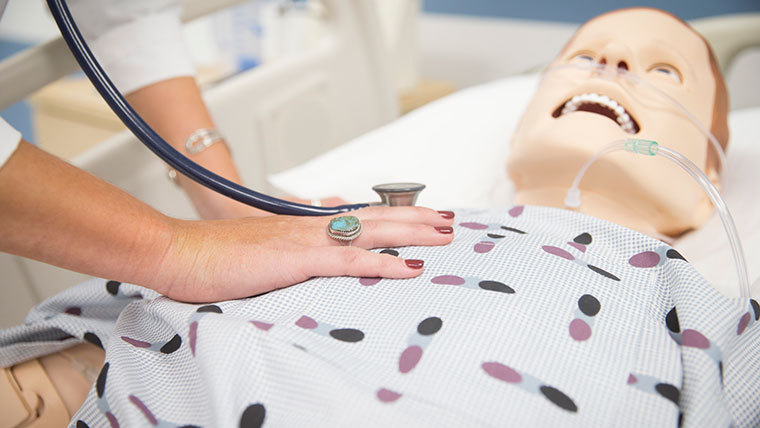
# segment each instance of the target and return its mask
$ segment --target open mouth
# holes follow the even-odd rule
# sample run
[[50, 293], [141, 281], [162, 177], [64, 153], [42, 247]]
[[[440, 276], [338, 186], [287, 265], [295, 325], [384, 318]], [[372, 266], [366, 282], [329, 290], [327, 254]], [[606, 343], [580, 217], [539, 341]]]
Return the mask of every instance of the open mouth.
[[623, 106], [615, 100], [605, 95], [600, 95], [596, 93], [584, 93], [573, 97], [560, 105], [552, 114], [555, 119], [566, 114], [578, 111], [584, 111], [603, 115], [616, 122], [626, 133], [635, 134], [640, 131], [640, 127]]

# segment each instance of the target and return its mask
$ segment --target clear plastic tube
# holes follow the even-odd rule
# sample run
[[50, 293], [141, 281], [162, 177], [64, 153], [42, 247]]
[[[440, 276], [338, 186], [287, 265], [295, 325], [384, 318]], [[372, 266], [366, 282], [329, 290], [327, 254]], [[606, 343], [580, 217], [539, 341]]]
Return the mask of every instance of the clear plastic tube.
[[602, 156], [608, 153], [624, 149], [626, 140], [620, 139], [622, 140], [616, 140], [604, 146], [595, 153], [592, 157], [587, 160], [576, 175], [572, 184], [567, 193], [564, 203], [566, 207], [572, 208], [576, 208], [580, 207], [581, 203], [579, 186], [581, 180], [590, 166], [594, 163]]
[[579, 185], [588, 168], [600, 157], [611, 152], [622, 150], [649, 156], [659, 155], [677, 164], [683, 169], [702, 186], [718, 213], [729, 240], [736, 268], [740, 294], [741, 297], [750, 298], [750, 290], [749, 281], [745, 258], [740, 240], [735, 224], [728, 208], [714, 184], [696, 165], [683, 155], [669, 148], [658, 145], [655, 141], [639, 139], [626, 139], [613, 141], [603, 147], [582, 166], [568, 191], [565, 203], [567, 207], [578, 208], [581, 204]]
[[617, 78], [622, 78], [636, 85], [640, 85], [650, 91], [668, 101], [674, 106], [688, 119], [693, 123], [695, 127], [707, 137], [718, 158], [718, 171], [723, 171], [726, 164], [726, 157], [725, 152], [715, 136], [688, 110], [684, 106], [671, 96], [630, 71], [623, 69], [612, 69], [602, 64], [596, 63], [573, 63], [569, 64], [559, 64], [548, 67], [544, 73], [549, 73], [553, 71], [564, 69], [575, 69], [592, 73], [596, 73], [603, 77], [613, 80]]

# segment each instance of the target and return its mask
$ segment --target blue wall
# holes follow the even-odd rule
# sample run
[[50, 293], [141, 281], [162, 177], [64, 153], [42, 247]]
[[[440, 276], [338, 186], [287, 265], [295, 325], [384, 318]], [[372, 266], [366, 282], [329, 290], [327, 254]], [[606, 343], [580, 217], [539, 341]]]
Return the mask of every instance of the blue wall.
[[592, 0], [551, 0], [537, 1], [533, 0], [521, 1], [493, 0], [423, 0], [423, 11], [431, 13], [454, 14], [484, 17], [533, 19], [575, 23], [582, 23], [599, 14], [607, 11], [625, 7], [640, 6], [656, 7], [670, 12], [686, 20], [716, 15], [747, 12], [760, 12], [760, 0], [729, 0], [709, 1], [687, 0], [645, 1], [618, 0], [603, 2]]
[[[19, 131], [28, 142], [35, 142], [31, 118], [31, 112], [27, 103], [23, 101], [0, 111], [0, 116]], [[7, 40], [0, 39], [0, 61], [5, 58], [28, 47], [30, 45]]]

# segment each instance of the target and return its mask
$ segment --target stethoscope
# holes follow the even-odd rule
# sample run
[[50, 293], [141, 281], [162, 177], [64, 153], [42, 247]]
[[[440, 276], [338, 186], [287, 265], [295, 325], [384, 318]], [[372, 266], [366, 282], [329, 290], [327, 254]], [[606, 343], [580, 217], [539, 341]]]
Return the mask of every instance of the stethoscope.
[[[193, 180], [217, 192], [240, 202], [275, 214], [316, 216], [321, 215], [333, 215], [374, 205], [401, 206], [414, 204], [419, 193], [426, 186], [416, 183], [392, 183], [377, 185], [372, 188], [381, 196], [381, 202], [342, 205], [334, 207], [320, 207], [296, 203], [280, 199], [254, 191], [224, 178], [200, 166], [175, 149], [157, 134], [131, 107], [111, 81], [92, 53], [80, 32], [64, 0], [47, 0], [48, 6], [66, 43], [83, 71], [103, 98], [114, 112], [132, 133], [155, 154], [172, 168]], [[7, 0], [0, 0], [0, 4], [4, 4]]]

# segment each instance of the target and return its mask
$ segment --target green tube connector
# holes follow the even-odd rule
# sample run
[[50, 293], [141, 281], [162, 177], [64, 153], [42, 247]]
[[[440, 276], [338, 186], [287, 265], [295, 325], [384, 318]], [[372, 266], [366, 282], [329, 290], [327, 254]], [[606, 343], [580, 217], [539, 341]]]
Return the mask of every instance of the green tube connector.
[[638, 139], [626, 139], [624, 142], [626, 152], [627, 151], [632, 152], [644, 155], [655, 156], [658, 150], [658, 143], [652, 140]]

